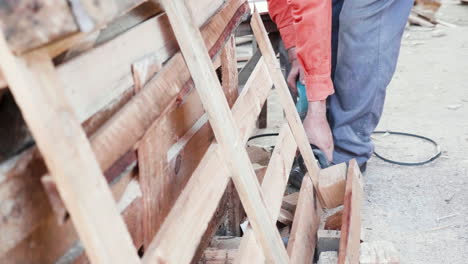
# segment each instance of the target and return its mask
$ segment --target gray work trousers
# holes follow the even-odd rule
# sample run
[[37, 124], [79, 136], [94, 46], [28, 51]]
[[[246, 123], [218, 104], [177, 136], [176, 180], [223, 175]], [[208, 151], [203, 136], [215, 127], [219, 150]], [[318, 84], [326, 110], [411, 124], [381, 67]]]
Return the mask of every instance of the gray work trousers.
[[413, 0], [333, 0], [332, 31], [332, 78], [336, 93], [328, 98], [328, 116], [334, 139], [335, 148], [334, 155], [334, 163], [340, 163], [355, 158], [360, 165], [367, 161], [373, 153], [374, 147], [370, 137], [377, 125], [382, 114], [387, 87], [395, 71], [401, 40], [410, 10], [413, 5]]

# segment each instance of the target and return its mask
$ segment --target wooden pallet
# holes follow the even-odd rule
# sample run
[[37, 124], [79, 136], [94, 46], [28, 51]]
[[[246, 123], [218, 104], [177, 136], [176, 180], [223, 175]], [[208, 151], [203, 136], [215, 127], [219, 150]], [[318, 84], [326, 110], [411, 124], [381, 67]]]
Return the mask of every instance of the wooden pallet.
[[[262, 55], [235, 103], [227, 101], [223, 93], [235, 93], [237, 85], [236, 58], [232, 56], [235, 44], [232, 38], [224, 49], [219, 63], [223, 65], [223, 85], [219, 82], [212, 60], [218, 39], [202, 36], [207, 31], [212, 36], [223, 36], [226, 23], [238, 23], [227, 20], [246, 3], [242, 0], [231, 0], [226, 4], [234, 6], [223, 10], [201, 30], [183, 0], [161, 0], [181, 52], [173, 55], [163, 68], [141, 68], [139, 63], [133, 63], [133, 77], [137, 94], [129, 100], [102, 126], [88, 138], [80, 123], [96, 112], [95, 106], [82, 107], [87, 101], [70, 100], [67, 90], [73, 91], [74, 80], [81, 81], [78, 74], [67, 69], [66, 65], [57, 69], [51, 59], [77, 41], [72, 39], [17, 55], [13, 54], [4, 37], [0, 37], [0, 66], [7, 83], [34, 137], [50, 174], [43, 181], [47, 189], [55, 211], [62, 219], [69, 214], [87, 255], [92, 263], [189, 263], [193, 259], [231, 179], [237, 191], [250, 223], [241, 242], [236, 262], [305, 263], [313, 258], [314, 239], [319, 208], [328, 203], [320, 194], [319, 169], [308, 143], [306, 135], [259, 14], [255, 11], [250, 23]], [[179, 140], [179, 145], [171, 145], [164, 156], [155, 155], [155, 145], [169, 133], [157, 129], [164, 120], [159, 118], [168, 107], [177, 103], [177, 98], [186, 94], [186, 86], [194, 85], [205, 115], [194, 124], [197, 130], [211, 125], [216, 142], [211, 143], [173, 204], [163, 219], [158, 219], [157, 211], [162, 209], [153, 199], [162, 181], [151, 176], [161, 169], [157, 163], [164, 159], [177, 163], [181, 147], [193, 138], [188, 130], [184, 135], [189, 135], [187, 141]], [[120, 159], [128, 163], [136, 160], [132, 150], [136, 142], [139, 161], [139, 184], [144, 198], [143, 205], [147, 226], [143, 226], [144, 256], [140, 258], [126, 225], [103, 173]], [[287, 120], [281, 129], [276, 146], [261, 185], [257, 179], [245, 148], [247, 140], [253, 130], [256, 119], [273, 84], [276, 88]], [[292, 232], [294, 236], [286, 250], [275, 224], [279, 214], [288, 175], [298, 147], [309, 173], [302, 186]], [[69, 62], [85, 66], [86, 54]], [[154, 100], [160, 92], [167, 94], [166, 101]], [[143, 76], [149, 72], [157, 75], [141, 87], [147, 80]], [[356, 233], [349, 232], [346, 241], [355, 241]], [[125, 192], [134, 180], [129, 176]], [[150, 21], [161, 23], [163, 18], [157, 17]], [[57, 188], [57, 195], [52, 194], [53, 188]], [[152, 224], [161, 221], [160, 227]], [[343, 247], [354, 252], [355, 248]], [[351, 254], [346, 250], [345, 259]], [[148, 58], [156, 65], [153, 58]]]

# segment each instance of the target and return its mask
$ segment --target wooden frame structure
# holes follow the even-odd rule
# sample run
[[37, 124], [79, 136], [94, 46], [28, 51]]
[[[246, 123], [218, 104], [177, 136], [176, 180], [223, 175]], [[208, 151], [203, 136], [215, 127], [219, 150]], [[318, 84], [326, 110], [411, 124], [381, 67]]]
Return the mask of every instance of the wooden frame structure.
[[[46, 46], [18, 55], [13, 54], [4, 37], [0, 36], [0, 66], [5, 79], [35, 139], [50, 174], [43, 181], [49, 194], [49, 200], [56, 201], [54, 209], [62, 218], [69, 214], [88, 257], [92, 263], [189, 263], [194, 259], [226, 189], [231, 179], [249, 219], [249, 225], [241, 241], [236, 263], [306, 263], [312, 261], [315, 244], [314, 236], [318, 228], [321, 204], [327, 204], [320, 195], [319, 170], [280, 68], [259, 15], [255, 10], [250, 23], [262, 55], [238, 99], [234, 102], [237, 85], [237, 72], [233, 38], [224, 46], [219, 62], [222, 66], [223, 83], [219, 82], [212, 60], [214, 53], [221, 49], [217, 41], [230, 37], [223, 29], [239, 22], [226, 19], [245, 12], [247, 4], [242, 0], [230, 0], [226, 4], [232, 7], [223, 9], [200, 30], [201, 23], [192, 20], [193, 16], [183, 0], [160, 0], [168, 18], [157, 17], [141, 26], [151, 27], [151, 23], [170, 23], [181, 52], [166, 51], [163, 58], [146, 57], [132, 66], [136, 95], [129, 99], [119, 99], [119, 109], [114, 109], [103, 126], [91, 126], [92, 135], [89, 139], [81, 123], [97, 111], [92, 107], [76, 107], [77, 102], [68, 100], [74, 85], [63, 80], [72, 81], [78, 78], [64, 65], [57, 69], [51, 59], [78, 41], [82, 41], [85, 35], [81, 33], [52, 46]], [[128, 149], [137, 149], [140, 186], [134, 195], [144, 194], [143, 209], [146, 220], [142, 237], [144, 248], [143, 259], [139, 257], [132, 237], [121, 216], [120, 204], [115, 201], [104, 174], [121, 163], [130, 164], [135, 161], [135, 152]], [[277, 88], [287, 121], [281, 129], [277, 144], [260, 186], [245, 148], [246, 143], [269, 92], [273, 85]], [[183, 180], [183, 188], [166, 209], [152, 199], [164, 182], [151, 176], [163, 169], [158, 160], [177, 163], [181, 150], [194, 137], [196, 132], [211, 127], [217, 142], [209, 143], [206, 151], [200, 158], [190, 177]], [[286, 251], [275, 224], [280, 212], [283, 194], [297, 148], [301, 152], [309, 173], [301, 188], [290, 242]], [[170, 142], [170, 133], [160, 129], [163, 113], [176, 105], [180, 96], [194, 96], [189, 109], [203, 115], [190, 129], [184, 130], [177, 144], [164, 146], [169, 151], [160, 157], [153, 146], [166, 139]], [[86, 65], [86, 55], [69, 63]], [[345, 242], [356, 240], [356, 233], [350, 233]], [[159, 93], [167, 94], [166, 100], [156, 101]], [[131, 176], [125, 187], [125, 193], [131, 186]], [[99, 118], [87, 122], [104, 123]], [[106, 79], [99, 84], [105, 86], [110, 80]], [[58, 194], [50, 194], [53, 188], [57, 188]], [[208, 33], [220, 37], [216, 38], [206, 37]], [[196, 93], [187, 92], [194, 85]], [[162, 68], [161, 61], [170, 58]], [[226, 100], [223, 92], [232, 95]], [[79, 25], [86, 28], [86, 20]], [[352, 218], [352, 225], [360, 220]], [[158, 210], [165, 211], [160, 216]]]

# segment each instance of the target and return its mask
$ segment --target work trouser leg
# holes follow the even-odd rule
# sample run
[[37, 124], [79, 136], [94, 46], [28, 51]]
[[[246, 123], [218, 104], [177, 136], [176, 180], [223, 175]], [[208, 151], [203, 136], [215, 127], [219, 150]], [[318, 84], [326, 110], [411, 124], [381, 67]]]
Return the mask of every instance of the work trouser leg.
[[333, 80], [335, 88], [335, 94], [329, 97], [329, 117], [335, 143], [334, 162], [341, 163], [355, 157], [360, 165], [367, 161], [373, 152], [374, 147], [370, 138], [371, 134], [376, 127], [381, 117], [387, 87], [394, 73], [399, 52], [402, 35], [413, 1], [407, 0], [334, 0], [334, 32], [335, 49], [332, 49], [334, 58], [334, 73]]

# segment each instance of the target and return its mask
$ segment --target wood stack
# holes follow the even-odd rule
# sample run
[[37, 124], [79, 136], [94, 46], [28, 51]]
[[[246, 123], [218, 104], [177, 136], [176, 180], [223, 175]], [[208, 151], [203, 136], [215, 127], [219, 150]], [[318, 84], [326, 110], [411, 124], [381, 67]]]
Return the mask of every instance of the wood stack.
[[[141, 0], [70, 0], [68, 5], [45, 0], [33, 3], [26, 0], [0, 6], [0, 18], [4, 26], [0, 41], [0, 68], [3, 74], [3, 95], [11, 93], [36, 143], [0, 164], [0, 263], [195, 263], [200, 260], [204, 263], [211, 259], [218, 261], [289, 263], [312, 263], [321, 208], [331, 204], [344, 204], [342, 234], [339, 257], [341, 262], [354, 260], [359, 251], [359, 205], [361, 193], [357, 165], [350, 166], [346, 184], [320, 183], [320, 173], [260, 15], [254, 11], [250, 23], [260, 55], [240, 94], [235, 49], [234, 31], [250, 10], [245, 0], [207, 0], [199, 1], [167, 0], [145, 2]], [[255, 122], [273, 85], [278, 93], [286, 118], [266, 169], [255, 172], [244, 145], [254, 130]], [[290, 170], [298, 149], [308, 170], [294, 208], [294, 199], [282, 201]], [[228, 247], [210, 242], [219, 225], [239, 238], [241, 214], [245, 210], [249, 223], [242, 237]], [[286, 249], [275, 223], [280, 216], [291, 225], [289, 241]]]

